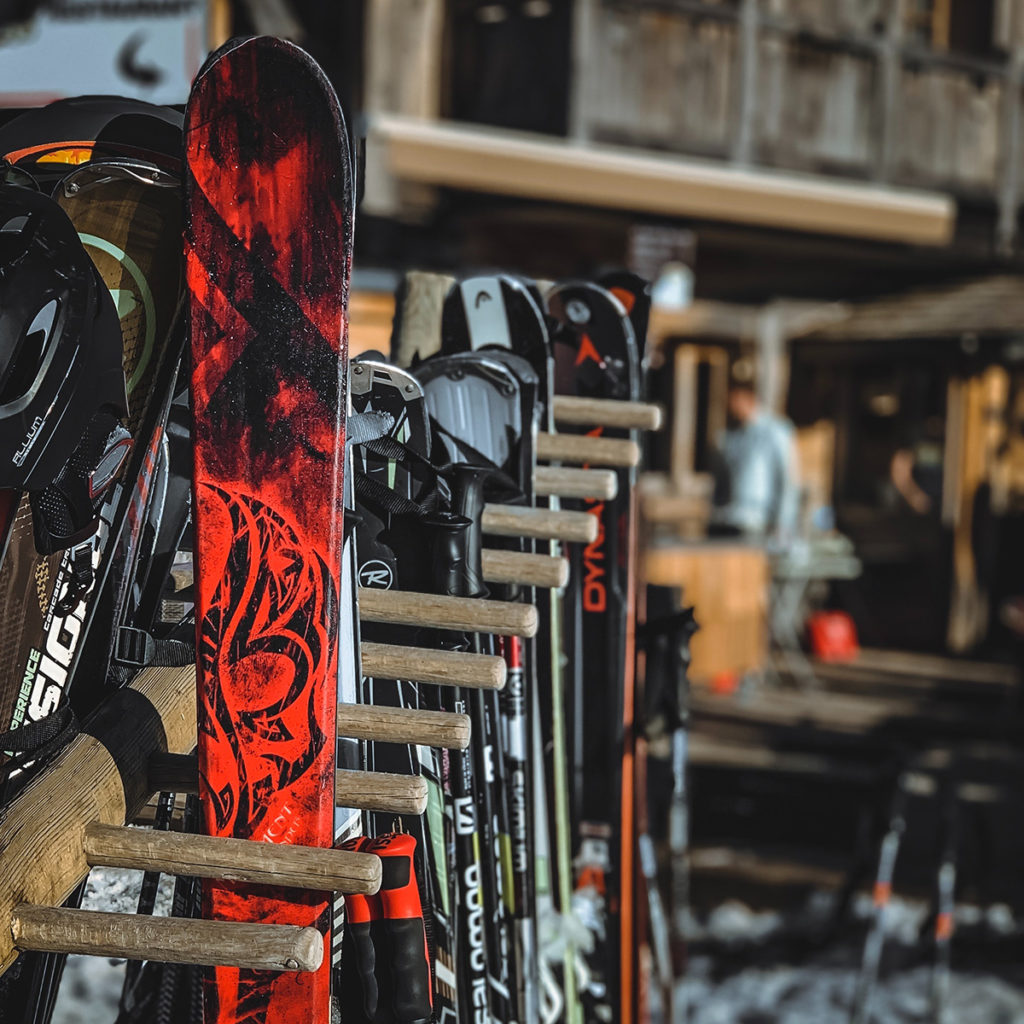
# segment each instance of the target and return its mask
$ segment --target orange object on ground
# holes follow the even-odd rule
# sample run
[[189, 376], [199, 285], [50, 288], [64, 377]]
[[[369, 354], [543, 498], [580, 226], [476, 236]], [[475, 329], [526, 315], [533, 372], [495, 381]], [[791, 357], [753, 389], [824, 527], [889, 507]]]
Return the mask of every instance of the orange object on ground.
[[859, 653], [859, 645], [855, 626], [850, 616], [842, 611], [819, 611], [810, 615], [807, 622], [807, 628], [811, 649], [815, 656], [826, 661], [853, 661]]

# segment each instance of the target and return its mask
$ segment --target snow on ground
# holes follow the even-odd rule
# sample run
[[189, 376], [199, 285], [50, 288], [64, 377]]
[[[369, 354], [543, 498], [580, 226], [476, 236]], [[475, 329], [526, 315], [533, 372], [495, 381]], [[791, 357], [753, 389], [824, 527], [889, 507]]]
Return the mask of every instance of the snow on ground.
[[[53, 1024], [110, 1024], [115, 1020], [125, 974], [125, 962], [98, 957], [69, 956], [54, 1013]], [[136, 913], [143, 875], [142, 871], [108, 868], [96, 868], [91, 871], [82, 905], [83, 909], [125, 913]], [[169, 915], [174, 882], [172, 877], [163, 875], [157, 897], [156, 914]]]
[[[686, 976], [676, 988], [676, 1024], [848, 1024], [859, 971], [863, 927], [872, 907], [867, 895], [857, 899], [852, 913], [862, 924], [856, 935], [847, 935], [802, 957], [787, 957], [784, 935], [825, 917], [832, 906], [829, 896], [820, 893], [803, 911], [786, 919], [774, 912], [755, 912], [735, 901], [721, 905], [690, 929], [696, 950]], [[954, 939], [952, 973], [944, 1017], [937, 1017], [931, 996], [932, 970], [924, 960], [918, 934], [928, 912], [925, 904], [892, 901], [886, 932], [886, 955], [872, 1003], [873, 1024], [1024, 1024], [1024, 971], [991, 973], [975, 969], [956, 969], [956, 947]], [[1006, 906], [981, 908], [966, 906], [957, 909], [957, 927], [981, 929], [994, 936], [1019, 935], [1021, 929]]]

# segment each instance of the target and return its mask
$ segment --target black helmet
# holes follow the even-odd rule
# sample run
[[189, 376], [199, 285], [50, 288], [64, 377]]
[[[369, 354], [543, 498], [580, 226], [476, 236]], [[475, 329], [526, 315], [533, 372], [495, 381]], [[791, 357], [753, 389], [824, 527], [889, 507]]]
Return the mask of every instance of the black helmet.
[[79, 542], [93, 527], [97, 500], [120, 468], [131, 441], [118, 421], [127, 411], [120, 325], [114, 303], [66, 214], [50, 197], [18, 186], [0, 184], [0, 487], [32, 491], [36, 522], [36, 544], [44, 553]]

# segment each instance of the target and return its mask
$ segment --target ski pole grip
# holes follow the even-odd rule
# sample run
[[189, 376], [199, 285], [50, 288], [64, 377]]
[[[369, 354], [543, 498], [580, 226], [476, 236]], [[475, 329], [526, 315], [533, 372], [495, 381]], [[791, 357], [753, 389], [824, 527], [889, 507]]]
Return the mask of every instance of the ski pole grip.
[[[484, 489], [486, 482], [493, 474], [492, 469], [467, 463], [453, 465], [446, 473], [452, 492], [452, 512], [468, 520], [469, 525], [459, 537], [457, 549], [440, 550], [436, 553], [443, 558], [446, 553], [456, 558], [455, 567], [462, 571], [453, 581], [454, 587], [445, 591], [455, 596], [470, 597], [485, 597], [487, 593], [480, 562], [482, 546], [482, 520], [484, 513]], [[434, 563], [440, 578], [445, 578], [443, 567]]]
[[663, 424], [664, 414], [661, 406], [653, 403], [563, 395], [555, 395], [552, 404], [552, 411], [555, 422], [559, 424], [579, 426], [603, 426], [620, 429], [660, 430]]
[[379, 856], [383, 864], [382, 883], [379, 899], [389, 948], [392, 986], [391, 1003], [395, 1021], [405, 1024], [426, 1024], [432, 1015], [432, 993], [430, 956], [424, 927], [422, 907], [414, 867], [416, 840], [412, 835], [399, 832], [380, 836], [367, 842], [364, 849]]
[[[361, 994], [361, 1005], [362, 1017], [359, 1023], [372, 1022], [377, 1014], [379, 991], [376, 975], [376, 953], [371, 930], [373, 920], [381, 918], [381, 907], [378, 895], [344, 894], [345, 914], [341, 966], [344, 982], [341, 990], [347, 1000], [357, 989]], [[341, 850], [355, 852], [364, 852], [368, 840], [360, 835], [341, 843]]]

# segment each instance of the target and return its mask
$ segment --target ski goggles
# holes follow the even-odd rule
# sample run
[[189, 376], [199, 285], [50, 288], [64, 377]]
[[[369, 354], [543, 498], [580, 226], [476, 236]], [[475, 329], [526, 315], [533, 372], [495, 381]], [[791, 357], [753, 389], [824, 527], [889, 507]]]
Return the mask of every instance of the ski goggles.
[[5, 161], [0, 163], [0, 181], [53, 195], [62, 194], [67, 198], [83, 195], [100, 186], [119, 181], [130, 181], [143, 185], [164, 188], [181, 188], [180, 176], [150, 161], [132, 157], [109, 157], [73, 166], [51, 163], [36, 163], [29, 167]]

